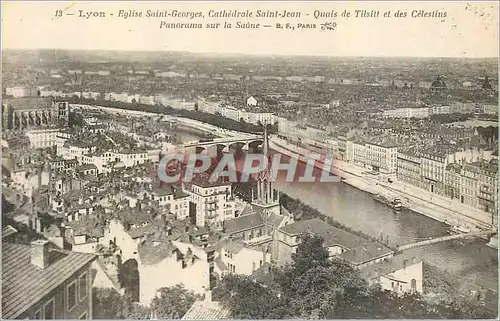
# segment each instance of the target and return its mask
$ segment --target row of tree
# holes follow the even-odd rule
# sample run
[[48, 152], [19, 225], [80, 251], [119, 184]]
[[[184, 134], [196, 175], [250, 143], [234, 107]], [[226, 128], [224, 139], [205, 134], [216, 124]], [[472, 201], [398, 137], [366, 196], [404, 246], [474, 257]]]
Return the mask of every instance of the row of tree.
[[[249, 133], [263, 133], [263, 128], [262, 124], [258, 125], [237, 121], [224, 117], [219, 114], [211, 114], [200, 111], [196, 107], [195, 110], [175, 109], [170, 106], [141, 104], [136, 102], [128, 103], [116, 101], [100, 100], [81, 98], [76, 96], [63, 99], [71, 104], [96, 105], [106, 107], [128, 110], [133, 110], [145, 112], [184, 117], [202, 122], [222, 128]], [[268, 128], [270, 133], [277, 133], [277, 125], [273, 125]]]
[[329, 319], [382, 318], [399, 318], [418, 319], [422, 318], [483, 319], [494, 318], [495, 315], [482, 307], [466, 300], [444, 301], [437, 303], [430, 303], [418, 293], [408, 293], [399, 295], [391, 291], [382, 290], [378, 285], [368, 285], [359, 272], [341, 260], [331, 259], [328, 250], [323, 246], [321, 237], [304, 235], [296, 253], [292, 255], [292, 263], [284, 267], [272, 269], [266, 277], [258, 279], [250, 276], [228, 275], [214, 288], [214, 298], [222, 303], [230, 311], [233, 318], [238, 319], [324, 318]]

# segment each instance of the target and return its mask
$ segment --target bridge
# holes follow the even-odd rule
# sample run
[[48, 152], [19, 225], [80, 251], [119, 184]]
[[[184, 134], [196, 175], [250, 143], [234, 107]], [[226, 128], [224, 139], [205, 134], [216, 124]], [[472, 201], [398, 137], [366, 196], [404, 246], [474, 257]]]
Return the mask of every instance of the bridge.
[[495, 231], [479, 231], [475, 232], [465, 233], [454, 235], [452, 235], [434, 238], [405, 245], [398, 247], [397, 250], [399, 252], [413, 248], [432, 244], [451, 240], [460, 239], [470, 237], [487, 236], [492, 235], [498, 233]]
[[229, 151], [229, 147], [234, 145], [235, 146], [239, 145], [242, 149], [247, 150], [251, 147], [257, 147], [263, 144], [263, 139], [261, 136], [248, 134], [250, 135], [234, 137], [228, 137], [216, 138], [209, 141], [199, 142], [201, 141], [188, 142], [183, 144], [183, 147], [187, 149], [192, 148], [197, 148], [205, 150], [211, 147], [217, 146], [217, 147], [222, 149], [222, 151], [227, 152]]

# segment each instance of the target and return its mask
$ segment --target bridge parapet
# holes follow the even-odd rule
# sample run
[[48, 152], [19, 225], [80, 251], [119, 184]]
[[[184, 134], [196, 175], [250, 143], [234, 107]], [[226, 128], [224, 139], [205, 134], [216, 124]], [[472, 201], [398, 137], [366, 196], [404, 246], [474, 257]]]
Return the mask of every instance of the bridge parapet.
[[248, 138], [246, 137], [232, 137], [230, 138], [220, 138], [214, 139], [210, 141], [204, 142], [192, 142], [184, 143], [183, 146], [186, 147], [207, 147], [219, 144], [228, 145], [236, 143], [248, 144], [254, 142], [258, 141], [262, 141], [263, 139], [259, 137]]
[[465, 238], [469, 237], [486, 236], [496, 234], [497, 232], [493, 230], [489, 230], [491, 231], [485, 231], [465, 233], [461, 234], [444, 236], [430, 239], [409, 244], [398, 247], [397, 250], [399, 252], [416, 247], [428, 245], [441, 242], [457, 239]]

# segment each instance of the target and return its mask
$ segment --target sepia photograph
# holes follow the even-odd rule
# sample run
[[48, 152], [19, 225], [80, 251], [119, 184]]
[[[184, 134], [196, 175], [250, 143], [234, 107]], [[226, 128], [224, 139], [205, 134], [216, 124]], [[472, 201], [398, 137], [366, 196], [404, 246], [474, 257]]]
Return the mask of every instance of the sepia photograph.
[[1, 319], [172, 319], [195, 320], [253, 319], [498, 319], [498, 245], [499, 3], [495, 1], [283, 1], [2, 1], [1, 80], [2, 181]]

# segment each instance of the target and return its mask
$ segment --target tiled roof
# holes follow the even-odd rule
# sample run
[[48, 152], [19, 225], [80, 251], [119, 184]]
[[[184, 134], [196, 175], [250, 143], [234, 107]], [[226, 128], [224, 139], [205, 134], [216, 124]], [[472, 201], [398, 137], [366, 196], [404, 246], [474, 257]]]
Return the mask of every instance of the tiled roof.
[[305, 220], [286, 225], [280, 228], [280, 230], [290, 235], [294, 236], [306, 233], [312, 233], [321, 236], [324, 240], [324, 245], [328, 247], [338, 245], [348, 248], [352, 248], [367, 242], [366, 240], [356, 235], [352, 234], [330, 225], [319, 219], [311, 219], [309, 220]]
[[242, 242], [238, 241], [235, 240], [225, 239], [219, 242], [216, 246], [216, 248], [222, 248], [234, 254], [236, 254], [240, 252], [245, 246], [246, 245]]
[[361, 245], [341, 254], [340, 257], [345, 260], [351, 263], [356, 264], [362, 264], [377, 258], [391, 254], [393, 251], [380, 243], [372, 242], [365, 244]]
[[225, 230], [229, 233], [234, 233], [245, 230], [257, 227], [262, 226], [264, 223], [263, 219], [260, 213], [257, 213], [238, 217], [233, 219], [227, 220], [224, 223]]
[[214, 320], [227, 319], [230, 315], [230, 311], [222, 307], [220, 303], [211, 301], [196, 301], [182, 318], [182, 320]]
[[220, 257], [220, 256], [215, 259], [215, 263], [219, 269], [219, 270], [224, 271], [227, 269], [227, 265], [224, 263]]
[[147, 241], [138, 246], [138, 252], [141, 263], [145, 265], [153, 265], [158, 263], [176, 253], [178, 253], [177, 247], [170, 242], [161, 243], [151, 242], [147, 242]]
[[77, 221], [71, 221], [64, 224], [69, 226], [73, 231], [75, 236], [84, 235], [91, 237], [97, 237], [99, 238], [104, 236], [104, 229], [102, 225], [97, 219], [87, 218]]
[[375, 264], [369, 265], [361, 270], [362, 274], [369, 278], [376, 277], [376, 274], [381, 275], [389, 274], [404, 268], [406, 263], [406, 267], [422, 262], [421, 260], [417, 260], [416, 258], [412, 258], [407, 255], [402, 254], [391, 257], [393, 258]]
[[135, 227], [130, 227], [128, 231], [126, 232], [133, 238], [138, 238], [143, 236], [148, 235], [154, 234], [161, 231], [165, 228], [166, 224], [165, 223], [162, 219], [157, 219], [146, 222], [145, 221], [144, 225], [140, 225]]
[[6, 238], [17, 233], [18, 231], [13, 227], [9, 225], [8, 225], [2, 229], [2, 239]]
[[284, 216], [276, 215], [275, 213], [271, 213], [268, 217], [268, 223], [272, 224], [274, 227], [278, 227], [283, 221], [285, 218]]
[[153, 193], [157, 196], [160, 197], [164, 196], [173, 195], [173, 191], [172, 187], [168, 186], [164, 187], [155, 187], [152, 192]]
[[96, 257], [95, 255], [75, 252], [52, 249], [49, 253], [51, 262], [49, 266], [43, 270], [40, 270], [31, 263], [31, 246], [16, 244], [2, 243], [2, 319], [13, 319], [17, 317], [52, 291], [84, 266], [91, 263]]
[[243, 216], [253, 214], [255, 212], [253, 206], [251, 204], [245, 203], [245, 205], [241, 212], [239, 216]]
[[3, 99], [2, 103], [10, 106], [14, 108], [15, 109], [46, 109], [52, 108], [52, 98], [15, 98], [13, 99]]

